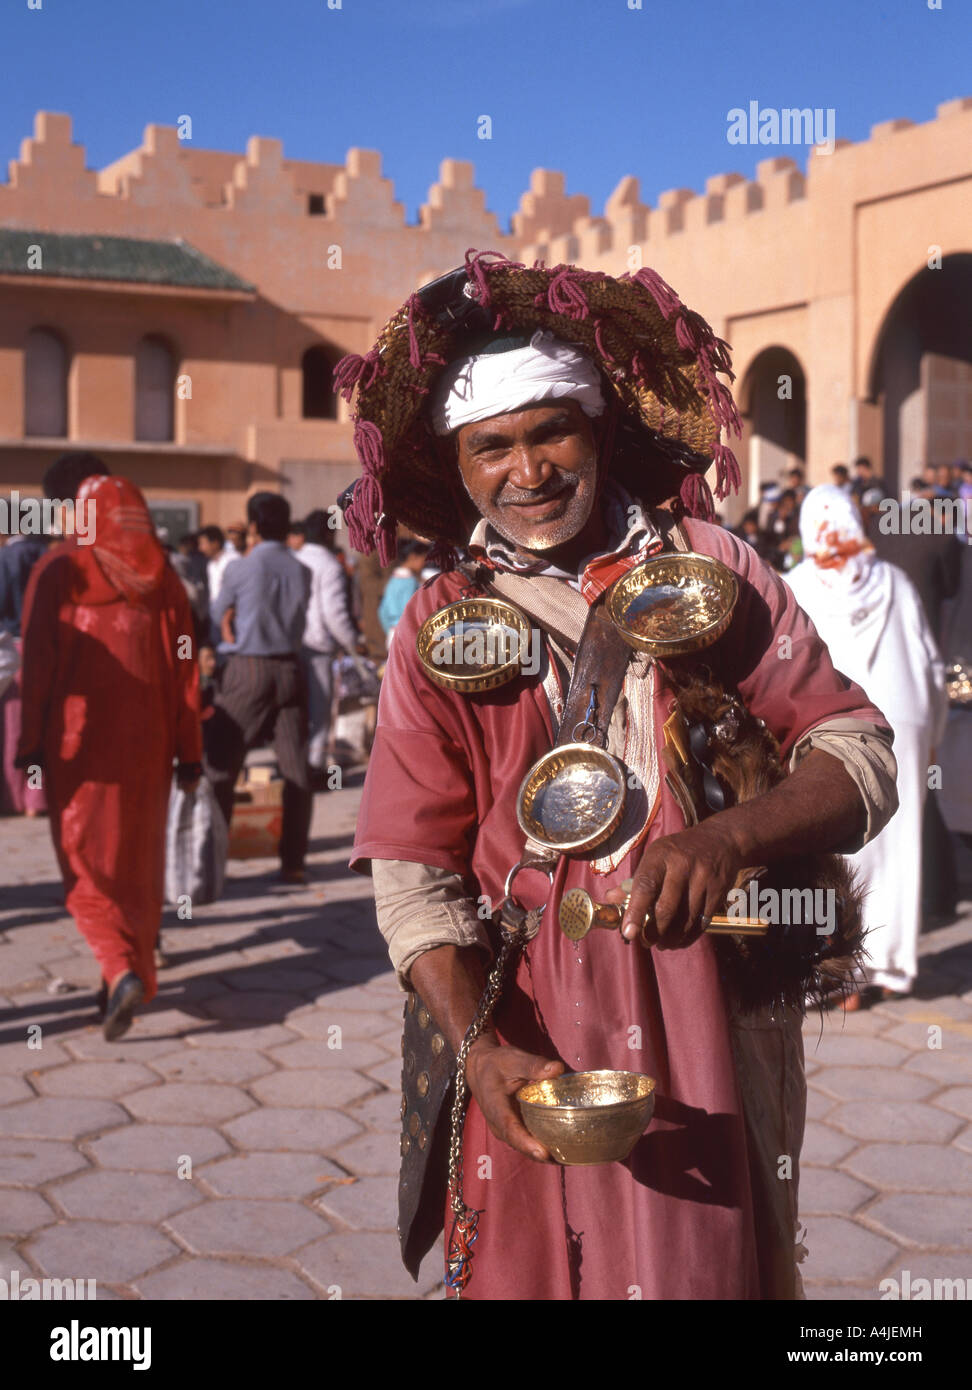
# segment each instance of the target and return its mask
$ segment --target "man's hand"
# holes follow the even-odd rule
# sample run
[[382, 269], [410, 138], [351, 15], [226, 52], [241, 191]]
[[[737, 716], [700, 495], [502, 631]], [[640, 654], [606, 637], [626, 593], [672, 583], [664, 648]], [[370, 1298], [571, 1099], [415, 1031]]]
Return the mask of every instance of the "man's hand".
[[550, 1157], [548, 1150], [523, 1126], [512, 1096], [526, 1082], [552, 1079], [564, 1072], [563, 1063], [533, 1055], [511, 1046], [500, 1045], [493, 1037], [482, 1037], [473, 1044], [468, 1054], [466, 1072], [468, 1085], [494, 1135], [516, 1151], [538, 1161], [548, 1161]]
[[[725, 912], [726, 899], [741, 870], [806, 853], [844, 852], [848, 843], [859, 841], [866, 821], [866, 809], [856, 785], [838, 758], [818, 748], [805, 755], [798, 767], [767, 793], [713, 816], [697, 826], [648, 844], [634, 877], [630, 903], [624, 915], [622, 933], [626, 940], [638, 939], [647, 912], [653, 915], [646, 929], [646, 944], [668, 948], [689, 946], [705, 928], [703, 919]], [[621, 887], [610, 890], [606, 897], [615, 904], [624, 899]]]
[[[706, 919], [725, 912], [727, 897], [745, 863], [744, 853], [723, 816], [716, 816], [699, 825], [652, 842], [646, 849], [634, 876], [629, 905], [624, 916], [622, 934], [628, 941], [639, 940], [646, 946], [656, 945], [661, 949], [677, 949], [693, 944], [704, 929]], [[623, 901], [625, 891], [618, 886], [607, 893], [607, 900], [617, 903]], [[642, 932], [647, 914], [651, 915]]]
[[176, 769], [176, 779], [179, 790], [188, 793], [196, 789], [201, 779], [202, 770], [200, 764], [179, 763]]

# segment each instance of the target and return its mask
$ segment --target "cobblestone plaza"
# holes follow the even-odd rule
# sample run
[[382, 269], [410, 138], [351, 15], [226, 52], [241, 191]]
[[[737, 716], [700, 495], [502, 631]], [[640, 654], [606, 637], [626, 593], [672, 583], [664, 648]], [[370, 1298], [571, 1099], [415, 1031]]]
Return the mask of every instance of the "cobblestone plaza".
[[[120, 1043], [105, 1044], [93, 1014], [98, 968], [65, 912], [46, 820], [5, 821], [4, 907], [0, 919], [0, 1277], [94, 1278], [104, 1299], [426, 1299], [443, 1297], [439, 1247], [426, 1258], [417, 1287], [400, 1265], [395, 1230], [398, 1155], [401, 997], [374, 920], [369, 881], [346, 870], [360, 792], [354, 777], [346, 789], [316, 798], [308, 888], [273, 887], [271, 861], [232, 861], [223, 901], [195, 910], [191, 925], [167, 916], [159, 994]], [[809, 1015], [805, 1029], [809, 1098], [800, 1190], [807, 1256], [802, 1267], [808, 1298], [877, 1300], [881, 1279], [963, 1279], [972, 1265], [972, 903], [956, 921], [922, 937], [921, 974], [915, 996], [854, 1015]]]

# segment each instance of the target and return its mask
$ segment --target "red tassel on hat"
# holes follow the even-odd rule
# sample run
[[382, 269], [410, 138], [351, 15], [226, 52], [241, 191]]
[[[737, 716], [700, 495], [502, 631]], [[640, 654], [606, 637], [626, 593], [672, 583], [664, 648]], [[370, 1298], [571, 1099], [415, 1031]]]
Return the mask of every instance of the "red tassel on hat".
[[714, 518], [715, 512], [712, 494], [704, 478], [700, 474], [690, 473], [683, 482], [679, 493], [687, 514], [698, 519], [711, 522]]

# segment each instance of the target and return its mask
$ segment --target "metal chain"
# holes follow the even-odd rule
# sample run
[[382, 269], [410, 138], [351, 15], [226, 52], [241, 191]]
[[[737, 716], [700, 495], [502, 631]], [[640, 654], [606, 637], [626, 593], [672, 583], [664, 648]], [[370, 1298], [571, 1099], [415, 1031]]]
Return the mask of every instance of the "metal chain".
[[471, 1275], [472, 1247], [477, 1237], [478, 1211], [466, 1206], [463, 1196], [463, 1165], [462, 1154], [464, 1121], [468, 1091], [466, 1068], [469, 1051], [476, 1040], [483, 1034], [501, 994], [509, 962], [523, 947], [538, 925], [543, 909], [527, 911], [507, 898], [503, 910], [514, 918], [513, 922], [501, 921], [502, 944], [480, 1000], [475, 1018], [464, 1036], [456, 1061], [455, 1093], [451, 1110], [448, 1173], [450, 1203], [453, 1213], [453, 1226], [449, 1243], [446, 1283], [459, 1300]]
[[488, 979], [474, 1019], [466, 1033], [457, 1055], [456, 1070], [456, 1085], [451, 1114], [448, 1178], [452, 1210], [457, 1216], [463, 1213], [461, 1155], [463, 1122], [468, 1090], [466, 1079], [466, 1063], [471, 1046], [484, 1032], [500, 995], [508, 961], [524, 942], [519, 933], [503, 931], [504, 941]]

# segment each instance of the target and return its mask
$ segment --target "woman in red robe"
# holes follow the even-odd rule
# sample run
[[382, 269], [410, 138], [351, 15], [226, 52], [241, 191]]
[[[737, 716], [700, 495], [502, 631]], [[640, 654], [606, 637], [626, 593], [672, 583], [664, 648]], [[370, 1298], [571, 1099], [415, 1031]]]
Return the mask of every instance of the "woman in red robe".
[[193, 623], [185, 591], [155, 536], [150, 514], [139, 489], [123, 478], [99, 476], [84, 481], [77, 502], [94, 508], [93, 543], [83, 546], [75, 536], [54, 548], [33, 570], [26, 595], [23, 628], [23, 717], [18, 764], [42, 766], [53, 840], [65, 886], [66, 905], [101, 966], [106, 1038], [113, 1039], [127, 1030], [136, 1005], [156, 995], [154, 955], [163, 901], [166, 812], [175, 758], [186, 785], [198, 778], [201, 755], [198, 674], [192, 637]]

